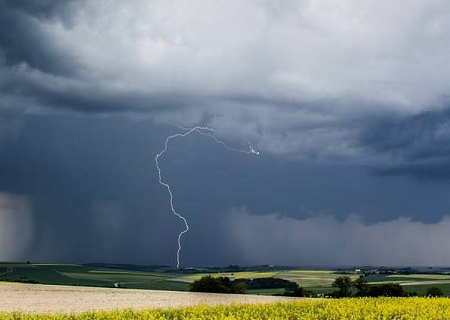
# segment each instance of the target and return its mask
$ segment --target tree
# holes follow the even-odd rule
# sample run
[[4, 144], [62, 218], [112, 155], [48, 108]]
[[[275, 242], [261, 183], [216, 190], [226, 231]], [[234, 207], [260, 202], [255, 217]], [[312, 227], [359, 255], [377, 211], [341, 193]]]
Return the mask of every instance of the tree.
[[229, 293], [242, 294], [248, 293], [247, 292], [247, 287], [245, 283], [239, 282], [234, 282], [234, 280], [231, 284], [231, 292]]
[[369, 291], [369, 287], [367, 279], [366, 280], [365, 276], [361, 275], [359, 278], [353, 281], [353, 285], [356, 289], [357, 291], [356, 296], [361, 297], [367, 296]]
[[398, 283], [385, 283], [383, 284], [370, 286], [368, 294], [369, 296], [374, 297], [384, 296], [391, 297], [400, 297], [405, 296], [405, 293], [403, 287]]
[[225, 293], [229, 293], [229, 287], [227, 287], [226, 283], [227, 283], [226, 279], [220, 278], [216, 278], [209, 275], [208, 276], [204, 276], [199, 279], [200, 280], [195, 280], [190, 286], [190, 291], [199, 292]]
[[210, 275], [201, 277], [200, 279], [194, 281], [190, 286], [190, 291], [197, 292], [225, 293], [246, 293], [246, 288], [245, 283], [234, 283], [227, 277], [213, 277]]
[[433, 286], [428, 288], [427, 289], [425, 295], [431, 297], [441, 297], [445, 296], [444, 292], [440, 288]]
[[348, 297], [351, 295], [351, 291], [352, 281], [349, 276], [343, 276], [345, 277], [340, 277], [336, 278], [332, 284], [332, 287], [338, 288], [338, 289], [337, 293], [338, 297]]

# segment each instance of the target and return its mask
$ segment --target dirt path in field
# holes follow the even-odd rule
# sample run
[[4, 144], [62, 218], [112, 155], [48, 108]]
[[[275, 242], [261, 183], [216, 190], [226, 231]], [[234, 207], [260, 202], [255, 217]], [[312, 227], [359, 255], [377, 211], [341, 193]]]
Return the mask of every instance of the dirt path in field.
[[98, 310], [109, 310], [127, 308], [139, 309], [150, 308], [170, 308], [203, 304], [212, 305], [238, 303], [268, 303], [286, 301], [291, 301], [298, 298], [277, 297], [271, 296], [243, 295], [217, 294], [145, 290], [80, 287], [9, 283], [0, 283], [0, 312], [51, 313], [74, 313]]

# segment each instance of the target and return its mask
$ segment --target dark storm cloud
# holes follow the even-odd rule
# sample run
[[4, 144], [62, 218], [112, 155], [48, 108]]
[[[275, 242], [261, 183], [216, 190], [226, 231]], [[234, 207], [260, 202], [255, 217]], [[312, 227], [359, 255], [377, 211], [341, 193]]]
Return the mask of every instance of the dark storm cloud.
[[46, 73], [57, 75], [69, 75], [75, 72], [76, 65], [71, 61], [66, 58], [66, 53], [58, 49], [53, 40], [46, 37], [39, 22], [40, 20], [49, 21], [53, 20], [66, 21], [69, 16], [69, 9], [73, 1], [64, 2], [58, 1], [16, 1], [2, 0], [0, 3], [0, 49], [3, 53], [6, 66], [10, 67], [21, 63], [25, 63], [31, 67]]
[[2, 0], [0, 3], [3, 9], [8, 8], [12, 10], [23, 12], [34, 16], [47, 18], [51, 18], [56, 16], [60, 17], [68, 14], [67, 10], [74, 1], [70, 0], [69, 1], [51, 0]]
[[180, 96], [175, 94], [171, 96], [160, 94], [155, 94], [150, 96], [143, 93], [130, 93], [124, 94], [109, 90], [105, 90], [101, 88], [75, 84], [71, 85], [61, 85], [49, 78], [39, 76], [31, 78], [23, 75], [20, 66], [13, 71], [5, 72], [4, 77], [0, 76], [0, 90], [5, 96], [9, 96], [13, 99], [20, 95], [24, 100], [20, 101], [17, 105], [32, 108], [32, 106], [46, 109], [50, 108], [61, 111], [72, 111], [84, 113], [111, 114], [132, 112], [146, 114], [149, 108], [156, 114], [162, 110], [169, 113], [174, 109], [178, 109], [191, 104], [195, 104], [197, 98], [186, 96]]
[[[149, 121], [125, 121], [120, 118], [94, 119], [65, 116], [53, 117], [29, 116], [22, 131], [15, 142], [6, 144], [0, 158], [0, 190], [7, 193], [6, 200], [20, 193], [29, 205], [30, 224], [33, 237], [23, 254], [15, 257], [27, 259], [75, 261], [139, 261], [147, 263], [158, 263], [171, 262], [172, 252], [176, 244], [173, 240], [179, 226], [176, 220], [164, 211], [166, 193], [155, 184], [155, 173], [152, 160], [161, 136], [157, 128], [148, 129]], [[6, 212], [0, 208], [0, 212], [4, 218], [0, 224], [3, 229], [8, 218], [14, 217], [15, 211]], [[142, 260], [142, 252], [148, 252]]]
[[437, 159], [448, 154], [449, 149], [448, 140], [450, 133], [450, 111], [447, 110], [432, 112], [425, 112], [420, 114], [407, 117], [385, 117], [381, 119], [374, 119], [374, 121], [365, 123], [366, 130], [361, 140], [363, 144], [381, 152], [402, 152], [406, 161]]
[[[263, 1], [231, 0], [220, 4], [201, 0], [178, 1], [116, 0], [106, 1], [0, 0], [0, 229], [0, 249], [11, 241], [3, 226], [26, 224], [30, 242], [6, 253], [7, 257], [55, 261], [90, 261], [95, 260], [172, 264], [181, 222], [170, 214], [165, 190], [158, 185], [153, 156], [162, 149], [165, 137], [179, 129], [161, 124], [206, 125], [215, 128], [218, 137], [239, 148], [248, 148], [247, 140], [262, 153], [256, 158], [228, 152], [204, 137], [194, 136], [172, 143], [162, 162], [164, 175], [176, 194], [176, 207], [188, 215], [191, 226], [182, 260], [186, 264], [217, 264], [267, 262], [272, 255], [280, 263], [407, 263], [447, 263], [448, 259], [433, 253], [414, 256], [415, 251], [437, 242], [445, 243], [450, 203], [446, 194], [450, 169], [450, 112], [448, 108], [450, 73], [447, 54], [450, 48], [449, 2], [419, 0], [401, 4], [373, 1]], [[299, 242], [312, 244], [290, 260], [285, 259]], [[383, 249], [398, 238], [382, 236], [403, 231], [395, 251]], [[348, 246], [348, 256], [343, 260], [333, 255], [337, 247]], [[387, 241], [359, 241], [365, 233]], [[424, 244], [414, 242], [416, 234], [428, 239]], [[348, 230], [349, 236], [339, 240], [340, 230]], [[396, 250], [406, 253], [396, 260]], [[264, 240], [258, 236], [274, 234]], [[376, 252], [370, 257], [360, 253]], [[261, 242], [266, 251], [258, 251]], [[416, 247], [406, 247], [412, 241]]]
[[[446, 139], [437, 126], [449, 91], [446, 53], [449, 38], [446, 16], [450, 8], [443, 2], [428, 4], [424, 1], [409, 4], [408, 16], [404, 14], [404, 9], [393, 5], [387, 12], [373, 1], [361, 6], [350, 0], [344, 7], [326, 2], [289, 1], [275, 7], [271, 0], [260, 4], [240, 2], [238, 12], [231, 3], [220, 10], [200, 0], [193, 0], [190, 6], [135, 0], [128, 2], [112, 1], [106, 6], [98, 1], [15, 1], [1, 0], [0, 55], [4, 57], [0, 81], [0, 107], [47, 112], [66, 110], [84, 113], [140, 113], [162, 122], [176, 122], [187, 125], [201, 124], [215, 127], [219, 134], [235, 139], [250, 139], [264, 152], [286, 157], [333, 163], [358, 163], [393, 172], [429, 165], [428, 159], [447, 156]], [[413, 54], [410, 39], [415, 38]], [[190, 23], [194, 15], [198, 25]]]
[[[374, 176], [365, 168], [352, 166], [344, 167], [308, 165], [274, 158], [263, 154], [257, 157], [229, 152], [204, 136], [194, 135], [187, 138], [173, 141], [161, 162], [164, 180], [171, 184], [175, 197], [175, 205], [188, 219], [191, 230], [183, 239], [182, 265], [245, 263], [331, 264], [344, 262], [341, 256], [338, 260], [329, 252], [335, 252], [337, 244], [351, 243], [352, 250], [345, 257], [354, 262], [395, 262], [394, 255], [383, 255], [383, 242], [358, 241], [358, 233], [372, 232], [378, 239], [383, 232], [391, 234], [393, 228], [405, 230], [399, 245], [404, 246], [415, 239], [421, 231], [426, 238], [435, 227], [443, 231], [448, 225], [440, 220], [450, 207], [450, 200], [446, 195], [446, 184], [439, 181], [424, 183], [404, 177]], [[11, 205], [9, 211], [0, 206], [0, 226], [26, 224], [29, 242], [21, 244], [16, 250], [8, 249], [6, 256], [24, 260], [76, 262], [85, 261], [110, 261], [173, 265], [176, 247], [176, 237], [183, 224], [170, 213], [167, 191], [158, 184], [154, 156], [162, 149], [165, 136], [178, 131], [173, 128], [155, 125], [149, 120], [130, 120], [121, 116], [103, 117], [61, 115], [57, 116], [27, 115], [16, 139], [5, 145], [0, 156], [0, 200]], [[435, 258], [429, 253], [414, 260], [414, 249], [404, 249], [401, 261], [426, 262], [428, 258], [438, 262], [447, 261], [437, 253]], [[12, 242], [9, 233], [2, 233], [0, 247]], [[354, 230], [338, 241], [341, 229]], [[357, 253], [365, 249], [378, 252], [369, 256]], [[446, 238], [443, 232], [439, 232], [434, 240]], [[282, 255], [282, 252], [299, 252], [293, 255]], [[265, 241], [259, 238], [261, 233], [266, 235]], [[262, 244], [267, 250], [257, 249]], [[311, 239], [309, 247], [303, 244]]]
[[416, 174], [421, 177], [440, 178], [448, 178], [450, 166], [450, 111], [447, 109], [433, 112], [426, 112], [416, 115], [405, 117], [392, 116], [375, 119], [366, 122], [361, 134], [359, 143], [366, 148], [373, 150], [373, 153], [384, 154], [392, 160], [387, 163], [376, 170], [378, 173], [391, 174]]
[[85, 68], [66, 50], [61, 47], [57, 41], [48, 34], [48, 29], [62, 23], [63, 29], [70, 29], [71, 21], [77, 10], [82, 5], [84, 1], [13, 1], [1, 0], [0, 5], [0, 89], [1, 95], [0, 112], [4, 112], [4, 108], [14, 108], [16, 112], [31, 109], [35, 110], [40, 108], [48, 112], [53, 109], [58, 111], [65, 110], [86, 113], [147, 113], [151, 110], [153, 114], [157, 115], [163, 111], [167, 114], [186, 107], [204, 104], [199, 98], [189, 93], [151, 93], [140, 91], [134, 92], [104, 86], [97, 80], [93, 81], [87, 80], [79, 77]]
[[352, 216], [341, 221], [329, 216], [310, 217], [301, 221], [284, 217], [280, 218], [275, 214], [260, 217], [250, 215], [246, 209], [235, 209], [228, 212], [226, 223], [229, 229], [229, 233], [233, 235], [230, 240], [244, 261], [248, 263], [281, 263], [287, 265], [299, 264], [314, 266], [320, 265], [345, 266], [354, 265], [427, 266], [431, 264], [445, 266], [449, 266], [450, 258], [447, 253], [446, 244], [450, 239], [448, 232], [450, 221], [448, 217], [435, 224], [425, 224], [405, 218], [401, 218], [390, 221], [367, 225], [361, 222], [359, 216]]

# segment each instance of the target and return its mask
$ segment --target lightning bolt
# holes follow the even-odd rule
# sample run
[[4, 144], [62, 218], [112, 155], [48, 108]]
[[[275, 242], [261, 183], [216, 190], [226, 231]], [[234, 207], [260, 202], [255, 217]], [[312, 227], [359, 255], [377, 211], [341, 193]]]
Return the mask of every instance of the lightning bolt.
[[159, 183], [167, 189], [169, 196], [169, 202], [172, 213], [177, 217], [182, 220], [186, 228], [180, 232], [177, 239], [178, 245], [177, 254], [176, 252], [177, 268], [181, 267], [180, 266], [180, 255], [182, 248], [181, 240], [183, 235], [189, 231], [189, 225], [186, 218], [182, 215], [177, 212], [174, 205], [174, 199], [173, 194], [171, 190], [170, 185], [162, 180], [162, 171], [159, 164], [159, 160], [162, 155], [167, 151], [170, 140], [178, 138], [182, 138], [187, 136], [193, 133], [197, 133], [210, 138], [225, 148], [230, 151], [242, 153], [259, 155], [259, 151], [256, 151], [248, 141], [247, 142], [249, 146], [249, 150], [243, 150], [234, 148], [229, 146], [223, 141], [218, 139], [213, 133], [214, 129], [207, 127], [199, 127], [187, 128], [176, 125], [178, 127], [183, 130], [188, 130], [183, 133], [179, 133], [172, 135], [168, 136], [165, 141], [164, 147], [162, 151], [156, 155], [155, 160], [157, 171], [158, 171]]

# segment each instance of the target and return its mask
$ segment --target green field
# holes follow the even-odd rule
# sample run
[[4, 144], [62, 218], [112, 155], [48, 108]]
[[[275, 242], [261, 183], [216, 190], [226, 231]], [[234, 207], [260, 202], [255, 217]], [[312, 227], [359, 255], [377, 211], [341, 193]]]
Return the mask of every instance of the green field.
[[[259, 271], [229, 272], [215, 273], [212, 275], [228, 277], [233, 280], [245, 278], [250, 279], [269, 277], [273, 277], [280, 278], [295, 282], [301, 286], [317, 293], [324, 293], [332, 291], [333, 289], [331, 285], [335, 278], [344, 275], [332, 270], [305, 270], [299, 269], [295, 270], [289, 269], [287, 270]], [[257, 290], [250, 290], [249, 293], [264, 294], [270, 294], [283, 293], [285, 289], [259, 289]], [[201, 278], [202, 276], [212, 274], [210, 273], [202, 273], [186, 276], [185, 279], [189, 279], [192, 281]], [[356, 279], [359, 275], [355, 274], [345, 275], [350, 277]]]
[[408, 275], [372, 275], [368, 277], [369, 284], [392, 283], [398, 283], [402, 285], [406, 291], [416, 292], [419, 294], [424, 294], [428, 288], [432, 286], [440, 288], [446, 295], [450, 295], [450, 275], [442, 274], [412, 274]]
[[122, 287], [140, 289], [172, 290], [179, 291], [187, 291], [190, 283], [174, 280], [179, 274], [166, 270], [155, 269], [150, 271], [143, 271], [131, 270], [124, 267], [124, 269], [115, 268], [108, 268], [100, 266], [82, 265], [40, 264], [0, 264], [0, 281], [37, 282], [43, 284], [72, 285], [87, 286], [110, 287], [115, 287], [117, 283]]
[[[88, 286], [111, 287], [119, 286], [123, 288], [187, 291], [191, 282], [206, 275], [223, 276], [233, 279], [250, 279], [270, 277], [280, 278], [295, 282], [300, 286], [319, 294], [333, 291], [331, 284], [337, 277], [345, 275], [355, 279], [359, 274], [343, 273], [333, 270], [318, 270], [269, 267], [249, 268], [251, 270], [218, 272], [222, 270], [216, 268], [203, 270], [195, 269], [182, 270], [166, 267], [147, 267], [128, 265], [89, 264], [84, 265], [70, 264], [36, 264], [0, 263], [0, 281], [14, 281], [47, 284]], [[450, 295], [450, 275], [438, 273], [423, 273], [421, 274], [380, 274], [368, 275], [367, 278], [370, 284], [377, 284], [390, 282], [399, 283], [408, 291], [415, 291], [420, 294], [424, 293], [428, 287], [433, 286], [441, 288], [445, 294]], [[268, 295], [282, 293], [285, 289], [259, 289], [250, 291], [248, 293]]]

